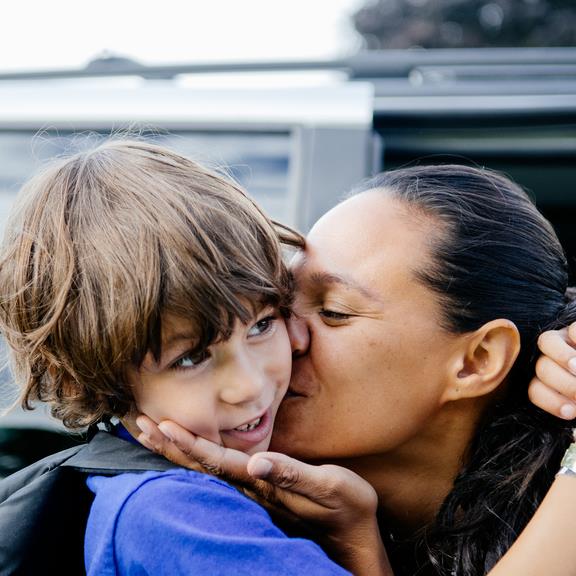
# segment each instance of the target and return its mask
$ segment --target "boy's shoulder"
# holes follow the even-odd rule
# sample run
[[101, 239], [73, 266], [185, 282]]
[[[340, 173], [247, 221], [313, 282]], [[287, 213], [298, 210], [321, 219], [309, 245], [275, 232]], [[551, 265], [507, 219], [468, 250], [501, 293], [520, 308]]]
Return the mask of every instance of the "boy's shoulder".
[[[113, 476], [128, 471], [167, 470], [175, 466], [162, 458], [141, 447], [104, 432], [99, 432], [87, 443], [52, 455], [0, 481], [0, 532], [3, 536], [0, 542], [0, 576], [16, 573], [27, 574], [48, 572], [47, 563], [52, 559], [55, 563], [55, 573], [63, 573], [61, 567], [68, 562], [76, 566], [83, 566], [83, 539], [85, 526], [93, 496], [86, 486], [86, 474], [104, 474]], [[67, 550], [65, 558], [58, 558], [54, 550]]]
[[345, 571], [331, 562], [314, 542], [301, 538], [289, 538], [274, 521], [263, 507], [232, 485], [212, 476], [180, 468], [167, 471], [151, 471], [138, 474], [128, 473], [112, 477], [90, 476], [86, 482], [96, 494], [86, 529], [85, 557], [88, 574], [132, 574], [136, 571], [148, 574], [211, 574], [223, 576], [242, 573], [258, 575], [271, 574], [283, 575], [307, 573], [344, 576]]
[[261, 506], [241, 492], [237, 487], [209, 474], [177, 467], [169, 470], [151, 470], [144, 472], [126, 472], [114, 476], [98, 475], [89, 475], [86, 483], [95, 496], [90, 512], [88, 527], [92, 524], [98, 526], [100, 532], [103, 525], [109, 525], [111, 531], [115, 531], [119, 522], [140, 529], [148, 522], [159, 527], [164, 520], [183, 514], [187, 515], [188, 521], [193, 523], [198, 519], [203, 522], [206, 514], [251, 508], [267, 516], [267, 512]]
[[[208, 474], [179, 468], [172, 470], [121, 474], [113, 477], [89, 476], [86, 483], [95, 493], [85, 533], [85, 559], [88, 575], [133, 573], [135, 565], [142, 573], [157, 574], [207, 573], [224, 575], [241, 573], [263, 574], [262, 568], [263, 560], [278, 543], [285, 540], [286, 536], [273, 522], [266, 510], [230, 484]], [[262, 560], [250, 557], [261, 554]]]
[[210, 510], [220, 502], [238, 507], [238, 502], [246, 501], [249, 506], [261, 507], [243, 493], [233, 484], [209, 474], [176, 467], [168, 470], [151, 470], [143, 472], [125, 472], [113, 476], [96, 474], [88, 476], [86, 483], [95, 496], [91, 513], [99, 510], [103, 516], [112, 517], [143, 508], [149, 512], [156, 509], [170, 516], [184, 504], [189, 510], [196, 508], [203, 510]]

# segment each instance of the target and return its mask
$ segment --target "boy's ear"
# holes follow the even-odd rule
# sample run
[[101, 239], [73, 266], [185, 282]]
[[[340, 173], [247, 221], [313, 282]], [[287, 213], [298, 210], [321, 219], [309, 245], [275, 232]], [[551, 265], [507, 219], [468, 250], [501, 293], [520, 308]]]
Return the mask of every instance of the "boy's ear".
[[452, 363], [449, 368], [448, 381], [442, 398], [445, 402], [468, 398], [482, 397], [489, 394], [498, 388], [510, 371], [520, 351], [520, 335], [515, 323], [505, 319], [497, 319], [487, 323], [474, 332], [462, 335], [461, 345], [457, 347]]

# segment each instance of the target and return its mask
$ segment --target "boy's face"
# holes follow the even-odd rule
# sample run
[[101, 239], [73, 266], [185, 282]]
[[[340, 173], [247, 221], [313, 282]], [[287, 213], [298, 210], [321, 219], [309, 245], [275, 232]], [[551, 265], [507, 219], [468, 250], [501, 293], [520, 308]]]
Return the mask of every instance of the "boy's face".
[[265, 308], [247, 326], [237, 321], [232, 336], [227, 340], [213, 344], [205, 351], [197, 352], [191, 322], [170, 316], [164, 318], [162, 326], [162, 355], [157, 363], [150, 352], [146, 355], [141, 367], [130, 372], [129, 377], [138, 410], [158, 423], [165, 419], [173, 420], [193, 433], [223, 445], [251, 454], [268, 448], [277, 409], [288, 387], [291, 369], [291, 350], [284, 320], [275, 309]]

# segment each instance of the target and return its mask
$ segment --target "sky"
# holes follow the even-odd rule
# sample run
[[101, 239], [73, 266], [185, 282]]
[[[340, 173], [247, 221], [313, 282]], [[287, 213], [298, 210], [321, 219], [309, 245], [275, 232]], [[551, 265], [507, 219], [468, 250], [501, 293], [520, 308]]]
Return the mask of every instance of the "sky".
[[4, 5], [0, 43], [0, 72], [84, 67], [92, 58], [106, 54], [129, 57], [150, 65], [209, 61], [321, 58], [344, 55], [352, 52], [359, 46], [348, 17], [364, 0], [160, 0], [101, 0], [97, 2], [82, 0], [21, 0]]

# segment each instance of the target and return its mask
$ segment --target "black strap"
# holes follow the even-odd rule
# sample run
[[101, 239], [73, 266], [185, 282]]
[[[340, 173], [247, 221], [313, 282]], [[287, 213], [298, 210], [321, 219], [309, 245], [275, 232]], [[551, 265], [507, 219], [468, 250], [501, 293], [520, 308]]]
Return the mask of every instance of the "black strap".
[[177, 466], [137, 444], [132, 443], [107, 432], [99, 431], [88, 443], [68, 449], [52, 455], [0, 481], [0, 576], [51, 574], [66, 575], [84, 574], [83, 561], [83, 543], [86, 524], [93, 497], [85, 482], [87, 474], [115, 475], [126, 472], [163, 471]]
[[61, 466], [70, 467], [87, 474], [93, 474], [114, 475], [119, 473], [149, 471], [147, 470], [163, 471], [178, 467], [161, 456], [151, 452], [139, 444], [132, 443], [107, 432], [99, 431], [90, 441], [79, 450], [64, 461]]

